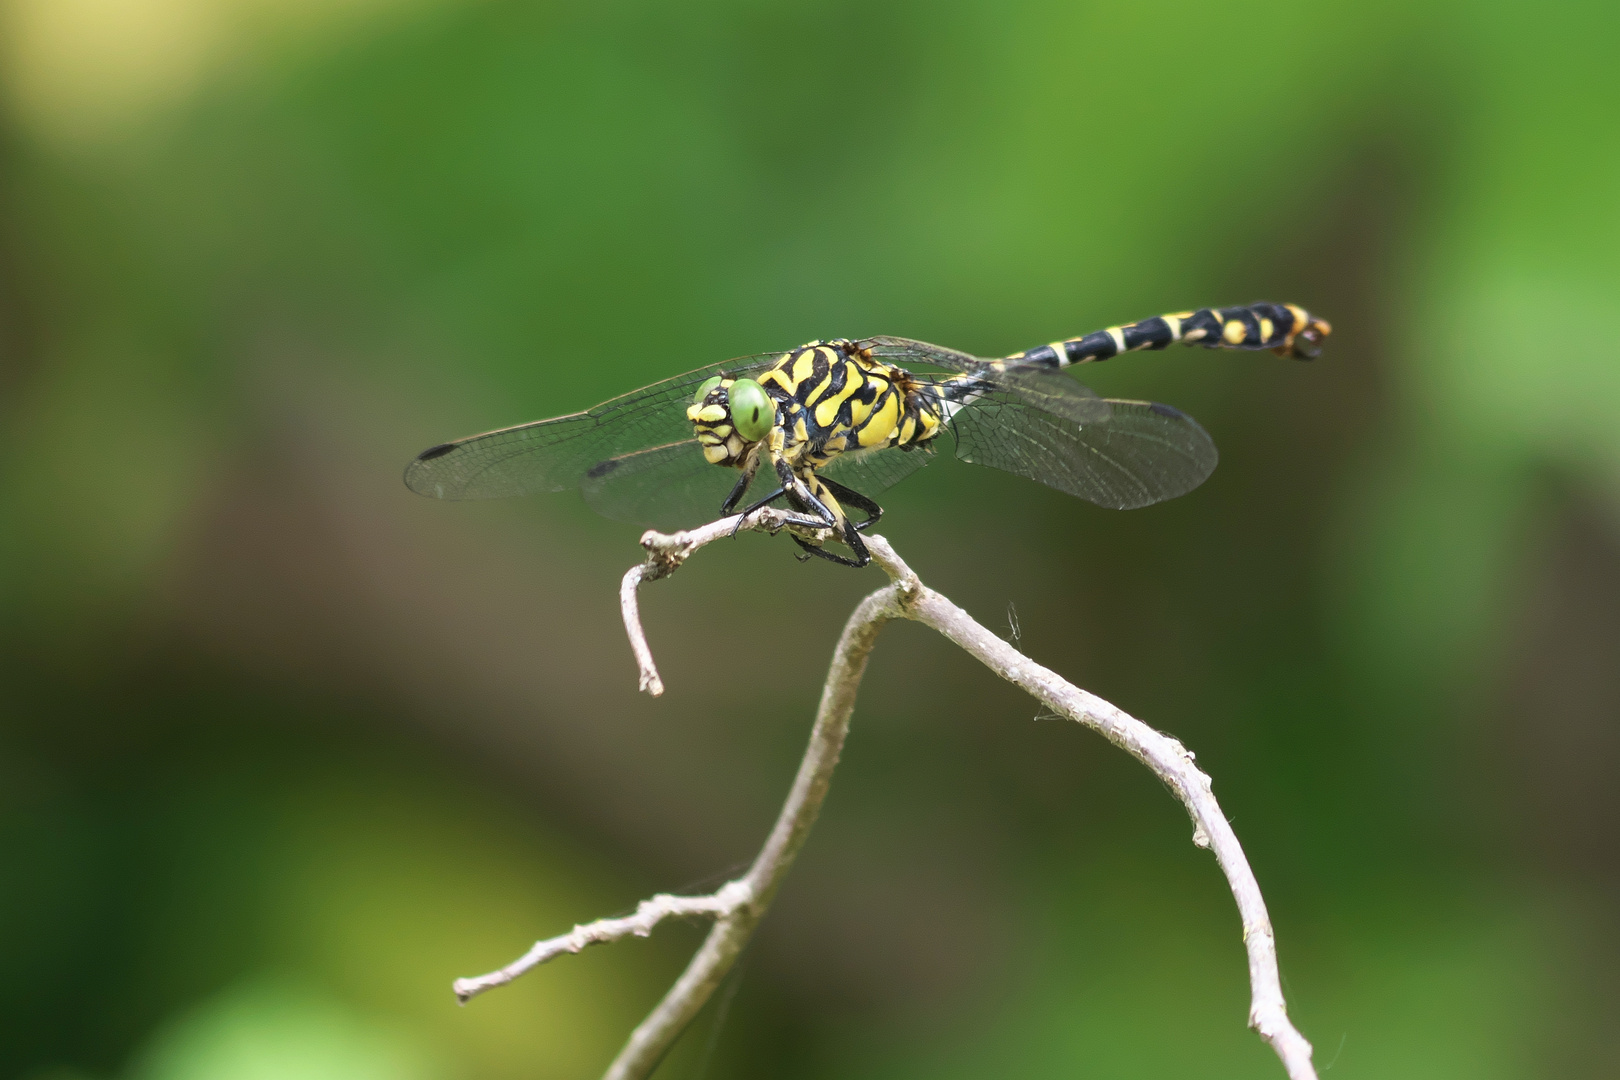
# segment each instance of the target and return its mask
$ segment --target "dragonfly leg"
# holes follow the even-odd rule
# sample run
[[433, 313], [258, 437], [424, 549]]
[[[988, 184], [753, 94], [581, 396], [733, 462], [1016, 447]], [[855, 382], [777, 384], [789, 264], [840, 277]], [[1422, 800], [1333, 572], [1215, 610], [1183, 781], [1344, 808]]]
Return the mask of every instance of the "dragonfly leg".
[[771, 494], [755, 502], [739, 512], [745, 516], [774, 502], [787, 493], [785, 488], [779, 487]]
[[748, 515], [782, 497], [786, 493], [786, 489], [779, 487], [775, 492], [739, 511], [738, 521], [732, 532], [733, 537], [737, 534]]
[[[856, 551], [857, 559], [848, 559], [827, 551], [823, 547], [812, 543], [793, 533], [788, 534], [807, 554], [798, 556], [800, 561], [807, 561], [811, 555], [843, 565], [859, 568], [871, 562], [869, 553], [859, 536], [851, 531], [849, 535], [856, 542], [850, 546]], [[828, 528], [826, 521], [812, 513], [806, 512], [794, 493], [788, 492], [789, 501], [796, 513], [786, 519], [783, 524], [822, 529]]]
[[872, 561], [872, 557], [867, 547], [853, 524], [846, 519], [844, 534], [844, 541], [852, 550], [856, 558], [852, 560], [845, 560], [836, 558], [832, 560], [857, 568], [866, 566]]
[[814, 515], [820, 519], [819, 527], [834, 530], [839, 529], [839, 518], [810, 488], [793, 470], [784, 458], [773, 454], [773, 465], [783, 488], [791, 503], [802, 512]]
[[741, 475], [731, 491], [721, 505], [720, 512], [722, 516], [731, 512], [741, 499], [751, 481], [752, 477], [745, 471]]
[[[832, 528], [840, 533], [842, 541], [850, 548], [855, 558], [847, 558], [828, 551], [820, 544], [812, 543], [794, 533], [789, 535], [806, 553], [838, 564], [856, 568], [864, 567], [871, 562], [871, 555], [853, 523], [845, 515], [841, 525], [828, 526], [825, 521], [817, 521], [807, 513], [807, 518], [822, 528]], [[799, 500], [794, 492], [788, 492], [789, 501], [798, 507]], [[806, 556], [800, 556], [801, 562]]]
[[[794, 540], [807, 552], [830, 561], [857, 568], [867, 566], [871, 561], [871, 555], [852, 522], [844, 515], [834, 513], [791, 468], [783, 458], [773, 455], [773, 464], [791, 505], [803, 513], [820, 519], [815, 526], [839, 532], [843, 541], [855, 555], [854, 560], [833, 554], [795, 535]], [[825, 486], [825, 481], [818, 477], [818, 481]]]
[[854, 507], [867, 515], [864, 520], [854, 526], [859, 531], [863, 531], [878, 522], [883, 514], [883, 509], [874, 501], [834, 480], [821, 476], [819, 480], [841, 503]]
[[[759, 460], [757, 453], [750, 456], [749, 460], [741, 470], [741, 475], [726, 499], [721, 503], [720, 512], [722, 516], [730, 514], [741, 500], [746, 492], [758, 470]], [[749, 509], [758, 509], [756, 506]]]
[[[858, 559], [849, 559], [835, 554], [826, 550], [822, 547], [811, 543], [796, 535], [790, 537], [809, 555], [819, 557], [836, 563], [854, 568], [860, 568], [869, 564], [872, 559], [863, 542], [857, 554]], [[858, 543], [859, 537], [855, 536]]]

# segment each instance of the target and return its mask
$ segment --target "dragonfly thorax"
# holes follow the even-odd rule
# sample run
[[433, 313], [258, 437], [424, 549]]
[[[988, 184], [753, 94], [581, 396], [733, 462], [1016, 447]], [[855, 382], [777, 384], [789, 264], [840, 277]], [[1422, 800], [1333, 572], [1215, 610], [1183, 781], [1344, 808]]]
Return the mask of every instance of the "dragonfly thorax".
[[940, 431], [941, 415], [938, 396], [903, 369], [874, 358], [872, 350], [844, 339], [810, 343], [792, 351], [759, 376], [759, 381], [779, 404], [779, 415], [784, 434], [784, 455], [797, 467], [822, 468], [840, 454], [922, 445]]

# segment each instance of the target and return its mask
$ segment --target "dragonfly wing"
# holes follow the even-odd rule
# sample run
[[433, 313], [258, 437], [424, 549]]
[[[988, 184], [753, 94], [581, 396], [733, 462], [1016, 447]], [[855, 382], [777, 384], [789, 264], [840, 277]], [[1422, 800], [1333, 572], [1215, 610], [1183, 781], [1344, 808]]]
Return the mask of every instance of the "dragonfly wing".
[[407, 487], [420, 494], [448, 500], [484, 499], [564, 490], [577, 484], [582, 468], [579, 459], [600, 441], [601, 427], [589, 413], [580, 413], [477, 435], [427, 449], [408, 465], [404, 477]]
[[1110, 415], [1110, 408], [1096, 393], [1062, 371], [1035, 365], [1009, 365], [923, 342], [893, 337], [875, 337], [858, 343], [871, 349], [874, 356], [903, 367], [910, 365], [930, 365], [965, 374], [1014, 393], [1035, 407], [1054, 416], [1066, 418], [1081, 425], [1106, 421]]
[[[685, 440], [606, 459], [592, 467], [580, 484], [588, 505], [610, 519], [671, 530], [695, 527], [720, 517], [720, 505], [740, 477], [738, 470], [717, 467], [706, 461], [689, 425]], [[756, 478], [755, 488], [765, 481]]]
[[[485, 499], [559, 491], [580, 486], [592, 469], [602, 462], [652, 447], [661, 447], [692, 439], [693, 429], [684, 412], [696, 388], [713, 375], [753, 374], [774, 363], [780, 352], [739, 358], [693, 371], [616, 398], [584, 412], [485, 433], [429, 448], [412, 461], [405, 471], [405, 485], [422, 495], [449, 500]], [[695, 460], [720, 475], [727, 471], [708, 465], [693, 442]]]
[[859, 347], [871, 350], [875, 357], [905, 366], [908, 362], [912, 364], [932, 364], [955, 371], [966, 372], [984, 365], [987, 361], [969, 354], [924, 342], [894, 336], [876, 336], [856, 342]]
[[1149, 402], [1098, 399], [1108, 410], [1108, 417], [1098, 422], [1076, 423], [1068, 417], [1034, 407], [1020, 394], [996, 390], [958, 412], [951, 422], [957, 437], [958, 458], [1023, 476], [1105, 507], [1123, 509], [1142, 507], [1184, 494], [1201, 484], [1215, 468], [1219, 455], [1211, 439], [1195, 420], [1168, 406]]
[[930, 447], [916, 447], [844, 452], [820, 471], [825, 476], [869, 497], [874, 497], [929, 463], [934, 455]]

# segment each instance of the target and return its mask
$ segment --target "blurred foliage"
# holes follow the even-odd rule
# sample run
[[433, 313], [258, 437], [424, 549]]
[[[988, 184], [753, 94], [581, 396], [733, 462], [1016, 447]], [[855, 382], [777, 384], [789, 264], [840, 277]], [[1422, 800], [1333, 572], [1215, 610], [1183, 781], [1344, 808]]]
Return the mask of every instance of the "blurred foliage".
[[[1225, 460], [1206, 487], [1168, 506], [1114, 516], [1015, 479], [941, 461], [890, 494], [885, 529], [922, 574], [990, 625], [1015, 612], [1024, 649], [1198, 750], [1271, 898], [1293, 1012], [1336, 1078], [1600, 1075], [1620, 1004], [1620, 846], [1612, 836], [1620, 755], [1620, 371], [1611, 329], [1620, 295], [1620, 10], [1598, 4], [1190, 3], [519, 3], [512, 0], [8, 0], [0, 8], [7, 109], [0, 137], [0, 623], [5, 689], [0, 737], [0, 1071], [21, 1078], [593, 1076], [683, 963], [696, 928], [584, 954], [458, 1011], [448, 981], [506, 962], [537, 937], [728, 870], [754, 850], [791, 775], [838, 624], [874, 576], [793, 563], [784, 543], [751, 536], [712, 550], [644, 601], [670, 693], [639, 700], [611, 600], [635, 537], [562, 495], [514, 506], [434, 505], [406, 493], [397, 472], [415, 450], [453, 435], [572, 410], [712, 360], [832, 335], [905, 334], [991, 355], [1165, 310], [1265, 298], [1303, 303], [1336, 323], [1316, 365], [1177, 350], [1087, 371], [1099, 389], [1186, 407], [1216, 435]], [[1173, 801], [1113, 749], [1053, 721], [921, 632], [896, 626], [878, 647], [827, 817], [751, 955], [725, 1025], [705, 1019], [660, 1076], [1275, 1076], [1278, 1066], [1250, 1033], [1237, 920]]]

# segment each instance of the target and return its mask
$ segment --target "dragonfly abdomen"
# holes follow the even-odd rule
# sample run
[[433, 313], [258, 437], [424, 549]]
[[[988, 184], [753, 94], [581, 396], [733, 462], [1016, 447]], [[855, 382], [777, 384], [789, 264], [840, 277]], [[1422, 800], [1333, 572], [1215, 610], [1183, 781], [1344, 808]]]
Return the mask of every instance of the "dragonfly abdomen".
[[1319, 353], [1321, 341], [1332, 331], [1329, 324], [1296, 305], [1261, 302], [1241, 307], [1210, 308], [1155, 317], [1042, 346], [1006, 357], [1004, 362], [1063, 368], [1073, 364], [1104, 361], [1125, 352], [1162, 349], [1175, 342], [1212, 348], [1251, 350], [1267, 349], [1298, 359], [1312, 359]]

